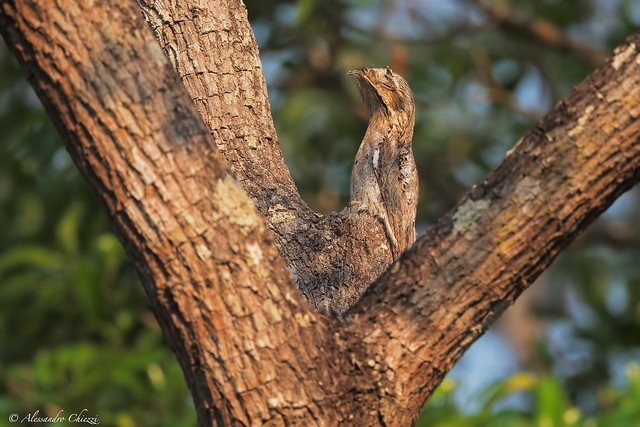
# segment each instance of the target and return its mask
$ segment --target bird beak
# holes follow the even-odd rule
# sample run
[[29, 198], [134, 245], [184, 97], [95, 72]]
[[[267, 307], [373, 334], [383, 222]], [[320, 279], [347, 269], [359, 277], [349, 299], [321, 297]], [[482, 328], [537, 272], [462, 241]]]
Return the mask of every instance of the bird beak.
[[360, 69], [355, 69], [347, 72], [347, 75], [351, 75], [353, 76], [358, 75], [362, 75], [362, 70]]

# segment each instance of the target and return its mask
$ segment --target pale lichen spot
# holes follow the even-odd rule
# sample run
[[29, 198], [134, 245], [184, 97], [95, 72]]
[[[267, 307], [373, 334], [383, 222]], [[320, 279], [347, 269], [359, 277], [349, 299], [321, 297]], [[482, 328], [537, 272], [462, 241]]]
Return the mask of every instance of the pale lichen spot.
[[524, 138], [520, 138], [513, 147], [506, 152], [505, 157], [505, 158], [511, 155], [519, 146], [522, 143], [523, 139]]
[[316, 321], [316, 319], [314, 316], [307, 313], [303, 314], [299, 313], [295, 313], [294, 317], [296, 321], [301, 327], [306, 328]]
[[230, 104], [235, 101], [236, 94], [234, 92], [230, 91], [225, 91], [222, 96], [223, 96], [225, 102]]
[[252, 37], [246, 36], [242, 38], [242, 44], [245, 45], [250, 45], [254, 42]]
[[197, 235], [194, 228], [195, 220], [189, 211], [184, 211], [179, 214], [180, 221], [179, 221], [182, 226], [184, 232], [186, 236], [192, 238]]
[[[257, 334], [257, 337], [255, 343], [258, 348], [262, 348], [273, 347], [273, 345], [270, 338], [267, 334]], [[274, 378], [271, 377], [273, 376], [268, 373], [267, 373], [265, 378], [267, 381]]]
[[247, 195], [234, 178], [229, 175], [218, 181], [215, 187], [213, 195], [213, 201], [219, 213], [225, 217], [232, 224], [240, 226], [242, 233], [246, 235], [255, 227], [258, 225], [260, 220], [253, 204]]
[[245, 140], [249, 148], [256, 149], [258, 144], [258, 140], [256, 136], [252, 135], [249, 135], [245, 137]]
[[588, 122], [589, 118], [591, 114], [595, 109], [593, 105], [590, 105], [585, 108], [584, 112], [578, 119], [578, 123], [574, 128], [570, 129], [568, 133], [569, 137], [574, 137], [580, 135], [584, 130], [585, 126]]
[[620, 48], [615, 51], [615, 55], [612, 62], [612, 67], [617, 71], [624, 63], [628, 61], [631, 56], [635, 53], [636, 46], [633, 42], [625, 49]]
[[475, 226], [477, 221], [483, 212], [488, 209], [491, 204], [489, 200], [481, 199], [479, 200], [468, 200], [457, 209], [453, 217], [454, 224], [453, 229], [453, 233], [462, 233], [470, 230]]
[[295, 217], [283, 204], [277, 204], [269, 209], [268, 212], [271, 224], [280, 224], [288, 222], [294, 219]]
[[554, 166], [557, 162], [557, 157], [554, 153], [550, 155], [545, 157], [541, 159], [541, 164], [546, 168], [550, 168]]
[[527, 176], [522, 179], [517, 185], [514, 191], [514, 195], [517, 196], [520, 201], [526, 201], [534, 199], [542, 192], [539, 181], [531, 178]]
[[196, 252], [198, 256], [201, 260], [205, 260], [209, 259], [212, 253], [209, 249], [205, 244], [200, 243], [196, 245], [195, 246]]
[[262, 258], [262, 253], [261, 249], [259, 245], [255, 243], [249, 243], [246, 247], [251, 259], [256, 266], [260, 265]]
[[262, 306], [264, 313], [270, 317], [276, 323], [282, 321], [282, 314], [279, 308], [275, 305], [271, 299], [266, 299]]
[[252, 92], [248, 92], [245, 96], [245, 106], [249, 106], [250, 107], [254, 106], [255, 102], [254, 96]]
[[[260, 311], [251, 313], [251, 318], [253, 322], [254, 327], [256, 331], [261, 331], [265, 329], [269, 323], [265, 317]], [[251, 348], [255, 342], [255, 346], [261, 347], [257, 340], [250, 342], [254, 340], [248, 340], [245, 343], [245, 349]], [[266, 335], [265, 333], [260, 335]]]
[[278, 408], [282, 406], [286, 402], [281, 394], [277, 394], [279, 395], [274, 398], [272, 398], [268, 399], [268, 404], [270, 408]]
[[297, 300], [288, 292], [284, 294], [284, 297], [287, 302], [293, 305], [297, 306]]

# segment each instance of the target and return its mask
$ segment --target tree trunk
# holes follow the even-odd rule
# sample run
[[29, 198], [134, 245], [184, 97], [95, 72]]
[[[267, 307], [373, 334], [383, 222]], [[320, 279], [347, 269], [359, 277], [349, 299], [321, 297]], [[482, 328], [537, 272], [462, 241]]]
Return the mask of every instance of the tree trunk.
[[[56, 3], [40, 0], [0, 1], [0, 30], [11, 49], [30, 74], [30, 80], [64, 138], [75, 162], [92, 186], [125, 247], [134, 260], [158, 320], [183, 369], [197, 409], [200, 425], [409, 425], [446, 372], [491, 322], [539, 275], [571, 240], [640, 178], [640, 60], [637, 33], [513, 148], [496, 168], [371, 285], [392, 259], [383, 232], [375, 219], [347, 207], [342, 213], [320, 217], [301, 202], [278, 148], [255, 43], [241, 2], [220, 0], [208, 9], [183, 1], [142, 3], [143, 10], [154, 31], [148, 29], [135, 2]], [[314, 311], [312, 306], [324, 313], [342, 314], [337, 320]]]

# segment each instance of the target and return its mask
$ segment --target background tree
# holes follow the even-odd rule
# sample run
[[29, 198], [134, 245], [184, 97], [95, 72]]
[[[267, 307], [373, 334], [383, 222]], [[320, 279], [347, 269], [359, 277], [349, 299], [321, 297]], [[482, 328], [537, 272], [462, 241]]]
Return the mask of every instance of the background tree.
[[[375, 20], [358, 21], [355, 6], [345, 3], [328, 8], [324, 3], [306, 2], [297, 6], [275, 5], [256, 6], [256, 13], [263, 13], [261, 22], [259, 16], [254, 19], [257, 34], [270, 35], [263, 38], [265, 65], [271, 61], [269, 43], [282, 50], [279, 54], [288, 58], [289, 71], [283, 69], [267, 74], [275, 89], [280, 84], [295, 89], [296, 94], [290, 98], [275, 97], [275, 116], [283, 125], [279, 135], [286, 153], [298, 151], [301, 158], [289, 162], [299, 183], [308, 181], [312, 184], [301, 186], [311, 193], [315, 184], [318, 196], [307, 195], [311, 203], [323, 211], [338, 209], [345, 200], [339, 201], [346, 194], [348, 170], [354, 153], [340, 153], [347, 146], [354, 152], [363, 131], [363, 121], [358, 127], [343, 118], [348, 116], [338, 107], [347, 103], [334, 101], [338, 99], [357, 100], [343, 76], [344, 70], [363, 63], [345, 63], [350, 57], [349, 53], [357, 59], [358, 53], [353, 46], [364, 45], [371, 47], [371, 43], [360, 41], [371, 36], [378, 40], [373, 55], [378, 55], [379, 61], [389, 63], [409, 77], [418, 100], [429, 100], [429, 106], [422, 109], [423, 120], [418, 122], [416, 141], [422, 141], [422, 145], [417, 145], [416, 150], [428, 150], [417, 156], [418, 161], [435, 161], [431, 166], [419, 165], [419, 169], [427, 174], [447, 164], [446, 171], [422, 178], [422, 188], [435, 193], [422, 198], [422, 219], [425, 224], [432, 222], [453, 204], [468, 185], [480, 179], [488, 169], [498, 161], [502, 154], [531, 124], [531, 106], [542, 105], [538, 112], [543, 111], [552, 103], [551, 99], [567, 94], [570, 87], [585, 76], [592, 65], [601, 55], [576, 49], [576, 55], [565, 57], [567, 50], [572, 51], [573, 43], [561, 42], [564, 38], [540, 37], [532, 43], [531, 38], [537, 35], [533, 29], [542, 27], [537, 20], [537, 26], [518, 19], [504, 19], [504, 9], [485, 11], [486, 16], [472, 11], [462, 22], [447, 22], [438, 14], [439, 25], [444, 26], [443, 22], [456, 28], [453, 49], [423, 43], [426, 35], [414, 34], [408, 35], [394, 34], [393, 26], [388, 24], [407, 11], [403, 4], [390, 5], [382, 12], [377, 12], [378, 4], [372, 4], [365, 8], [371, 15], [380, 14], [380, 26], [376, 27]], [[32, 196], [30, 201], [27, 196], [34, 187], [33, 184], [26, 193], [21, 191], [20, 197], [6, 197], [7, 203], [12, 204], [13, 209], [2, 209], [9, 216], [2, 224], [13, 224], [2, 228], [8, 234], [14, 233], [13, 239], [2, 239], [9, 245], [13, 241], [21, 245], [3, 253], [3, 257], [8, 284], [17, 283], [3, 288], [20, 299], [6, 299], [6, 326], [13, 337], [23, 328], [50, 327], [54, 323], [43, 314], [41, 322], [16, 321], [23, 311], [20, 304], [37, 303], [49, 308], [30, 311], [34, 312], [49, 313], [53, 316], [65, 318], [69, 317], [75, 327], [79, 316], [90, 315], [99, 316], [93, 332], [89, 331], [87, 336], [111, 350], [120, 348], [105, 336], [105, 322], [113, 327], [112, 313], [122, 313], [122, 319], [116, 321], [121, 331], [112, 333], [111, 339], [122, 339], [117, 335], [125, 331], [129, 338], [119, 346], [127, 346], [149, 331], [140, 327], [143, 316], [129, 315], [121, 308], [127, 304], [113, 301], [113, 310], [103, 306], [103, 318], [98, 314], [105, 299], [100, 293], [110, 288], [102, 286], [99, 280], [108, 280], [130, 298], [131, 287], [122, 286], [123, 278], [104, 274], [107, 270], [119, 275], [124, 273], [118, 266], [123, 257], [112, 237], [103, 234], [104, 230], [89, 207], [84, 208], [87, 213], [83, 215], [82, 208], [69, 209], [67, 215], [59, 215], [65, 209], [43, 208], [42, 196]], [[55, 325], [60, 327], [60, 335], [46, 334], [51, 343], [48, 351], [38, 353], [39, 370], [34, 375], [28, 365], [23, 365], [23, 369], [13, 369], [6, 371], [14, 378], [6, 383], [12, 387], [7, 408], [25, 407], [30, 408], [40, 405], [67, 405], [58, 397], [48, 396], [41, 391], [54, 389], [55, 396], [60, 389], [50, 386], [58, 381], [64, 381], [70, 376], [69, 369], [75, 369], [74, 384], [80, 384], [85, 375], [80, 370], [78, 360], [85, 360], [86, 367], [101, 359], [90, 356], [99, 353], [93, 343], [70, 348], [59, 343], [77, 340], [69, 332], [81, 334], [77, 327], [71, 328], [56, 320]], [[594, 324], [590, 318], [585, 328], [585, 321], [580, 319], [575, 323], [594, 337], [601, 337], [597, 344], [602, 348], [601, 339], [610, 342], [611, 333], [598, 333], [597, 329], [621, 331], [632, 330], [633, 322], [637, 322], [637, 304], [633, 304], [633, 278], [638, 272], [616, 268], [624, 257], [617, 251], [615, 258], [604, 253], [606, 262], [588, 263], [598, 268], [598, 274], [584, 274], [585, 268], [571, 268], [561, 274], [583, 274], [582, 283], [589, 283], [593, 293], [582, 291], [578, 293], [578, 299], [590, 301], [598, 315]], [[9, 195], [19, 176], [37, 177], [40, 187], [57, 184], [51, 177], [64, 177], [66, 159], [60, 154], [53, 154], [60, 146], [52, 145], [51, 149], [34, 150], [41, 157], [39, 161], [30, 150], [25, 154], [25, 146], [17, 139], [15, 144], [6, 144], [12, 155], [10, 164], [6, 170], [15, 169], [19, 172], [7, 178]], [[597, 10], [591, 14], [584, 8], [572, 4], [573, 10], [585, 11], [584, 15], [568, 13], [564, 6], [556, 6], [541, 10], [527, 10], [529, 6], [524, 3], [518, 5], [515, 11], [533, 16], [537, 13], [545, 19], [545, 23], [559, 26], [561, 30], [559, 34], [574, 31], [578, 23], [589, 22], [590, 17], [599, 22], [603, 22], [603, 4], [596, 3]], [[586, 352], [587, 359], [594, 357], [602, 359], [591, 367], [587, 360], [577, 374], [568, 372], [575, 379], [584, 376], [598, 379], [591, 387], [575, 386], [568, 383], [569, 389], [590, 391], [598, 389], [608, 374], [616, 369], [616, 364], [611, 364], [611, 355], [619, 358], [633, 353], [619, 349], [618, 340], [609, 352]], [[144, 388], [150, 386], [162, 386], [166, 369], [158, 360], [152, 358], [140, 361], [137, 368], [122, 368], [129, 372], [146, 372], [146, 376], [138, 377], [140, 385], [140, 395], [148, 395]], [[597, 242], [608, 241], [613, 242], [626, 248], [631, 266], [637, 247], [632, 226], [631, 232], [615, 233], [605, 224], [600, 231], [586, 237]], [[34, 298], [42, 295], [41, 283], [55, 283], [78, 301], [74, 308], [84, 313], [74, 314], [74, 310], [67, 307], [63, 310], [52, 302], [56, 299]], [[105, 399], [104, 386], [93, 380], [86, 387], [96, 393], [75, 392], [87, 400], [90, 407], [97, 401]], [[305, 152], [314, 165], [322, 165], [321, 161], [324, 156], [340, 158], [338, 162], [331, 162], [331, 167], [343, 168], [344, 174], [332, 173], [332, 168], [305, 165], [304, 156]], [[607, 299], [590, 297], [604, 294], [607, 287], [628, 297], [629, 304], [620, 303], [623, 298], [618, 297], [603, 306]], [[22, 354], [7, 355], [9, 363], [20, 363], [35, 353], [26, 346]], [[576, 395], [575, 399], [588, 410], [594, 410], [604, 403]], [[548, 61], [550, 70], [557, 75], [569, 72], [569, 80], [545, 78], [541, 70]], [[537, 97], [529, 94], [550, 93], [543, 89], [549, 81], [559, 86], [557, 96]], [[621, 36], [630, 32], [619, 24], [621, 20], [616, 20], [615, 31], [620, 31], [607, 45], [612, 47], [620, 42]], [[131, 411], [131, 400], [119, 402], [105, 402], [105, 408], [121, 407], [124, 413]], [[490, 27], [485, 27], [483, 16], [491, 17], [509, 37], [504, 37]], [[620, 16], [634, 17], [634, 3], [622, 3], [619, 10]], [[44, 193], [66, 209], [71, 204], [50, 189]], [[506, 120], [507, 108], [516, 108], [521, 118], [514, 123]], [[284, 26], [265, 30], [270, 14], [277, 17]], [[282, 49], [282, 40], [278, 41], [276, 35], [281, 33], [285, 34], [278, 37], [288, 37], [288, 46], [299, 44], [301, 48]], [[615, 220], [616, 228], [625, 217], [624, 209], [608, 220]], [[56, 250], [35, 243], [46, 239], [57, 245]], [[426, 58], [425, 51], [431, 52], [431, 58], [427, 66], [413, 58]], [[620, 276], [619, 271], [625, 271], [623, 277], [608, 280], [611, 271], [616, 271], [616, 276]], [[346, 127], [357, 127], [350, 135], [348, 129], [339, 132], [341, 123]], [[335, 120], [331, 120], [332, 126], [326, 126], [330, 119], [313, 121], [336, 114]], [[41, 331], [31, 330], [26, 336], [40, 337]], [[627, 334], [628, 343], [635, 345], [633, 335]], [[525, 39], [513, 39], [514, 30], [520, 36], [525, 35]], [[533, 53], [522, 47], [534, 44]], [[84, 286], [73, 286], [69, 280], [77, 281]], [[117, 293], [107, 292], [109, 302]], [[70, 297], [59, 293], [60, 302]], [[484, 132], [491, 133], [491, 137], [484, 138], [480, 137]], [[427, 133], [428, 137], [419, 137], [419, 130]], [[115, 387], [128, 389], [128, 385], [116, 384]], [[328, 33], [322, 33], [322, 26], [329, 27]], [[303, 138], [296, 137], [296, 133], [311, 136]], [[432, 211], [434, 215], [430, 218], [424, 209]], [[88, 238], [92, 235], [101, 237], [95, 241]], [[48, 379], [41, 374], [47, 371], [51, 373]], [[626, 203], [633, 204], [635, 199], [631, 196]], [[119, 414], [119, 423], [127, 416]], [[577, 311], [576, 317], [584, 316], [583, 312]], [[537, 46], [540, 42], [548, 43], [541, 48]], [[293, 122], [301, 124], [296, 128], [291, 127]], [[593, 251], [593, 245], [586, 246], [588, 251]], [[23, 101], [16, 93], [13, 99]], [[313, 149], [319, 152], [313, 155], [308, 155]], [[451, 188], [451, 184], [458, 184], [458, 189]], [[31, 342], [24, 337], [19, 342]], [[68, 402], [80, 402], [72, 397]], [[11, 83], [12, 90], [17, 92], [17, 88]], [[63, 189], [74, 188], [64, 184]], [[315, 142], [306, 146], [304, 141]], [[156, 391], [154, 395], [160, 398], [161, 394]], [[332, 182], [335, 177], [343, 181]], [[444, 127], [448, 120], [453, 124]], [[294, 136], [287, 140], [289, 132]], [[439, 187], [442, 194], [436, 196]], [[25, 247], [25, 241], [33, 244]], [[26, 282], [30, 286], [18, 286]], [[554, 34], [552, 30], [543, 34]], [[57, 228], [50, 224], [61, 224]], [[557, 302], [562, 298], [551, 298]], [[249, 11], [254, 10], [249, 3]], [[433, 23], [429, 28], [437, 28]], [[621, 323], [628, 328], [620, 328]], [[42, 342], [34, 343], [42, 347]], [[127, 366], [137, 366], [132, 362]], [[333, 128], [335, 135], [328, 130]], [[468, 127], [460, 124], [469, 123]], [[499, 84], [491, 81], [497, 79]]]

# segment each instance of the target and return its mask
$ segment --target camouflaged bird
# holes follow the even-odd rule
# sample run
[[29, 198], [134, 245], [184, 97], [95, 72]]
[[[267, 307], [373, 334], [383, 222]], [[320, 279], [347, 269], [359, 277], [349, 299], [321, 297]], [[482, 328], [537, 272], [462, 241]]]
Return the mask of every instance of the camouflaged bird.
[[370, 121], [362, 142], [356, 155], [351, 180], [351, 202], [380, 219], [384, 227], [394, 260], [416, 240], [415, 221], [418, 197], [418, 177], [411, 144], [415, 119], [415, 107], [412, 93], [405, 79], [388, 68], [358, 68], [348, 73], [356, 78], [357, 86], [370, 114]]

